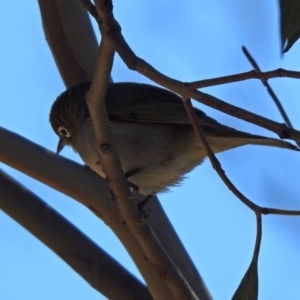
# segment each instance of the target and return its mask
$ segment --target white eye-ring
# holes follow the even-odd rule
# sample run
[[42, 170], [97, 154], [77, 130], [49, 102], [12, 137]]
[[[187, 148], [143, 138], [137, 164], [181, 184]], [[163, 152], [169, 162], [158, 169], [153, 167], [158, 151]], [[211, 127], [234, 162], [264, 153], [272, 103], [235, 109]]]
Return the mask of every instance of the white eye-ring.
[[68, 128], [67, 130], [64, 126], [60, 126], [57, 130], [60, 136], [67, 138], [69, 138], [71, 136], [68, 130]]

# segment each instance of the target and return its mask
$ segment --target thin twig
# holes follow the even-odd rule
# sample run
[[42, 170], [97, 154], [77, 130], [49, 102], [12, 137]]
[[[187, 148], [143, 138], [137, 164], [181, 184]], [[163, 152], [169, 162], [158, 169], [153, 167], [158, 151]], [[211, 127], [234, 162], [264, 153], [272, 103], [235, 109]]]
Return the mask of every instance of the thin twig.
[[257, 264], [260, 248], [262, 236], [262, 218], [261, 213], [257, 212], [255, 213], [256, 217], [257, 229], [256, 236], [255, 249], [254, 247], [253, 259], [255, 259]]
[[[262, 83], [266, 88], [269, 94], [273, 100], [279, 111], [286, 124], [290, 127], [293, 128], [293, 126], [281, 102], [277, 96], [274, 91], [269, 84], [267, 80], [268, 78], [260, 78], [260, 79]], [[261, 74], [261, 71], [257, 63], [244, 45], [242, 48], [242, 50], [243, 52], [255, 70], [256, 72], [260, 72]], [[300, 142], [297, 142], [297, 144], [300, 148]]]
[[226, 175], [214, 153], [211, 148], [199, 123], [198, 122], [196, 114], [192, 106], [190, 98], [182, 97], [183, 103], [188, 115], [192, 126], [195, 132], [200, 140], [213, 167], [216, 171], [225, 184], [232, 192], [236, 196], [248, 207], [256, 213], [265, 214], [291, 215], [300, 215], [300, 211], [286, 210], [277, 209], [273, 208], [269, 208], [261, 207], [254, 203], [241, 193], [230, 180]]
[[196, 114], [192, 106], [190, 98], [182, 97], [183, 103], [188, 115], [192, 126], [195, 132], [200, 140], [213, 167], [223, 181], [230, 190], [249, 208], [254, 211], [258, 211], [259, 207], [247, 198], [236, 188], [225, 174], [224, 170], [222, 168], [220, 163], [216, 157], [209, 144], [201, 127], [198, 122]]
[[261, 72], [260, 70], [253, 70], [246, 72], [225, 76], [215, 78], [196, 81], [188, 83], [187, 82], [187, 86], [191, 89], [197, 89], [210, 86], [225, 84], [235, 82], [252, 79], [260, 79], [263, 81], [273, 78], [283, 77], [296, 78], [300, 78], [300, 72], [282, 69], [280, 68], [278, 69], [265, 72]]
[[110, 23], [113, 25], [110, 31], [107, 27], [107, 38], [116, 51], [120, 56], [129, 69], [135, 70], [142, 74], [156, 83], [180, 95], [188, 98], [192, 98], [202, 103], [225, 113], [244, 120], [265, 128], [277, 134], [281, 138], [291, 139], [296, 141], [300, 141], [300, 132], [285, 125], [268, 119], [235, 106], [227, 103], [215, 97], [190, 88], [187, 84], [169, 77], [161, 73], [144, 60], [135, 55], [135, 54], [126, 42], [121, 32], [121, 27], [116, 26], [117, 22], [111, 14], [112, 19]]
[[[267, 79], [272, 78], [270, 77], [268, 78], [259, 78], [264, 86], [266, 87], [270, 95], [282, 116], [284, 120], [289, 127], [293, 128], [291, 122], [280, 101], [271, 87], [267, 81]], [[243, 46], [242, 49], [243, 52], [255, 70], [257, 72], [262, 73], [258, 65], [247, 49], [247, 48]]]

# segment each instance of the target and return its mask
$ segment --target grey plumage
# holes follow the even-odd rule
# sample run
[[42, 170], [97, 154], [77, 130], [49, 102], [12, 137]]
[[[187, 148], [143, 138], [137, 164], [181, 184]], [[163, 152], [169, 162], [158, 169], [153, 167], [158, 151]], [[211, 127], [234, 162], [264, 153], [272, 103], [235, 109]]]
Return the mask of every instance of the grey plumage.
[[[128, 179], [139, 186], [141, 194], [149, 194], [164, 191], [170, 186], [178, 184], [185, 174], [201, 163], [206, 155], [192, 128], [189, 124], [189, 120], [180, 98], [175, 94], [164, 89], [145, 84], [129, 83], [115, 83], [109, 85], [106, 97], [106, 105], [114, 136], [124, 172], [128, 172], [134, 169], [140, 170]], [[90, 86], [90, 82], [86, 82], [68, 89], [57, 98], [52, 107], [50, 114], [50, 121], [53, 129], [64, 143], [71, 145], [89, 167], [103, 176], [96, 165], [98, 159], [97, 148], [92, 125], [85, 99], [85, 95]], [[207, 137], [214, 152], [216, 153], [247, 144], [272, 146], [297, 150], [296, 146], [281, 140], [254, 135], [225, 126], [212, 119], [199, 109], [195, 109], [197, 117]]]

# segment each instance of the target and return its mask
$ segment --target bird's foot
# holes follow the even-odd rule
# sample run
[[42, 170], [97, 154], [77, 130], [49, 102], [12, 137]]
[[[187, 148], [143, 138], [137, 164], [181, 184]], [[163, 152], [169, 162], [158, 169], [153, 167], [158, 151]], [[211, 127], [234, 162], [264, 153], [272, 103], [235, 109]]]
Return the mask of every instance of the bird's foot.
[[135, 184], [129, 181], [128, 182], [128, 183], [130, 191], [131, 195], [130, 193], [129, 199], [135, 199], [139, 192], [139, 187]]
[[[139, 191], [139, 187], [131, 182], [128, 181], [129, 188], [130, 192], [130, 194], [128, 198], [133, 200], [138, 195]], [[115, 205], [117, 205], [116, 201], [116, 197], [113, 191], [110, 188], [109, 192], [109, 196], [111, 200], [112, 200]]]
[[[135, 199], [139, 192], [139, 187], [135, 184], [129, 181], [128, 178], [136, 174], [140, 171], [140, 168], [135, 168], [125, 173], [124, 175], [128, 182], [129, 187], [130, 191], [130, 194], [129, 199]], [[112, 190], [110, 188], [109, 195], [109, 196], [116, 205], [116, 198]]]
[[133, 199], [138, 195], [139, 191], [139, 187], [127, 179], [134, 175], [138, 173], [141, 169], [139, 168], [135, 168], [127, 172], [125, 172], [124, 176], [128, 181], [129, 187], [131, 194], [130, 199]]

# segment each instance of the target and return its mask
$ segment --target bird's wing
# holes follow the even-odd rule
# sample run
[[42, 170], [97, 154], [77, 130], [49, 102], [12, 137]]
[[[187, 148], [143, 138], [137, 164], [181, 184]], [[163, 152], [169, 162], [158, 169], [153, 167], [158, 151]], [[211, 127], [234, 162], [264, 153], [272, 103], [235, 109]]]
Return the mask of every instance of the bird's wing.
[[[115, 121], [140, 122], [174, 124], [190, 124], [188, 116], [180, 97], [173, 93], [165, 89], [146, 84], [128, 83], [115, 83], [109, 85], [106, 97], [106, 106], [110, 120]], [[202, 111], [196, 108], [194, 108], [199, 123], [207, 136], [234, 138], [267, 139], [264, 137], [237, 130], [228, 126], [224, 125], [209, 117]]]
[[[110, 120], [115, 121], [140, 122], [151, 123], [178, 124], [190, 124], [189, 119], [180, 97], [170, 91], [157, 87], [145, 84], [129, 83], [114, 83], [109, 85], [106, 96], [106, 106]], [[231, 139], [244, 140], [244, 142], [240, 142], [235, 146], [246, 144], [260, 144], [292, 149], [299, 151], [297, 147], [287, 142], [276, 139], [264, 137], [237, 130], [219, 123], [214, 119], [209, 117], [201, 110], [194, 108], [198, 121], [202, 128], [206, 136], [227, 138]]]
[[[175, 94], [167, 90], [153, 86], [144, 84], [128, 83], [116, 83], [109, 86], [106, 98], [106, 103], [109, 116], [111, 120], [115, 120], [133, 122], [165, 123], [172, 124], [190, 124], [188, 116], [180, 98]], [[219, 127], [220, 125], [217, 121], [205, 115], [205, 113], [198, 109], [194, 108], [198, 119], [201, 125], [215, 126]]]

